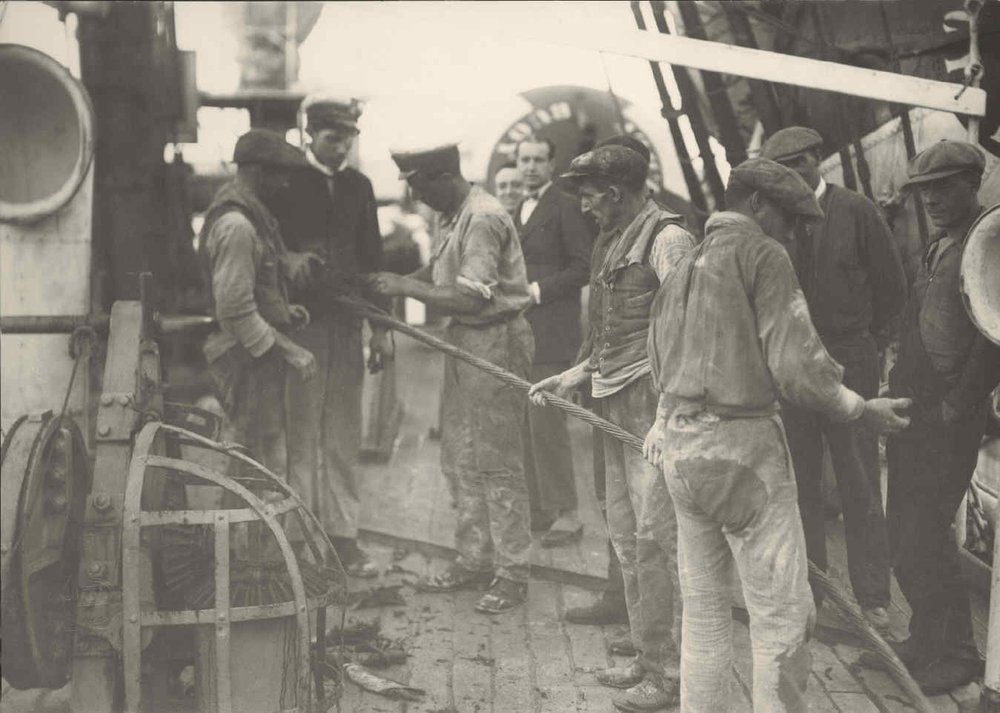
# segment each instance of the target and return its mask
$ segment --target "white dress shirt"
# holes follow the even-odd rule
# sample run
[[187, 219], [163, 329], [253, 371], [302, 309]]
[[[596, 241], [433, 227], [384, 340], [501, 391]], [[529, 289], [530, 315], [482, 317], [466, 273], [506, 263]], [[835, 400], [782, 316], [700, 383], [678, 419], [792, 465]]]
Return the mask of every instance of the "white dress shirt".
[[542, 196], [551, 185], [551, 181], [542, 186], [536, 191], [529, 192], [523, 202], [520, 209], [520, 218], [522, 226], [526, 224], [534, 210], [537, 206]]

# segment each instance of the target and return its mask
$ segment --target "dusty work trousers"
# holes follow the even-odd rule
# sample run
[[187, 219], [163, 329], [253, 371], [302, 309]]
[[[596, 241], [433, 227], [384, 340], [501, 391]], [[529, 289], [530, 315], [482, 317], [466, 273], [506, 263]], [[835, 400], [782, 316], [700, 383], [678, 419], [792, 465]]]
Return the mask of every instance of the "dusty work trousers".
[[[595, 492], [601, 513], [607, 524], [606, 487], [606, 469], [604, 453], [604, 434], [600, 429], [592, 428], [594, 482]], [[624, 584], [621, 566], [613, 546], [609, 539], [608, 544], [608, 569], [606, 591], [624, 597]], [[584, 405], [592, 410], [596, 410], [593, 400], [585, 400]]]
[[330, 536], [346, 538], [357, 538], [359, 507], [358, 457], [361, 439], [361, 402], [364, 373], [361, 327], [358, 319], [337, 315], [317, 317], [312, 324], [290, 335], [296, 343], [312, 352], [316, 360], [317, 372], [313, 379], [306, 381], [289, 369], [287, 391], [289, 481]]
[[214, 394], [219, 401], [234, 431], [233, 439], [248, 448], [253, 457], [277, 474], [284, 477], [287, 469], [287, 457], [285, 433], [284, 386], [286, 365], [277, 349], [273, 348], [258, 358], [254, 358], [241, 346], [235, 345], [209, 365], [209, 372]]
[[[645, 671], [660, 681], [678, 679], [681, 612], [677, 568], [677, 523], [671, 498], [660, 470], [646, 461], [641, 454], [606, 434], [603, 439], [606, 483], [606, 514], [610, 538], [620, 564], [633, 644], [639, 653], [639, 662]], [[650, 375], [645, 375], [612, 395], [596, 400], [599, 415], [634, 434], [645, 436], [655, 420], [658, 396], [653, 388]]]
[[[571, 447], [565, 412], [549, 406], [539, 407], [529, 402], [523, 435], [525, 455], [524, 464], [532, 516], [558, 516], [560, 511], [574, 510], [578, 507]], [[530, 380], [536, 383], [547, 377], [560, 373], [570, 367], [568, 363], [535, 364], [531, 367]]]
[[973, 475], [986, 422], [985, 408], [977, 408], [972, 416], [951, 424], [935, 421], [915, 422], [909, 429], [888, 439], [887, 450], [889, 475], [888, 510], [895, 576], [912, 610], [909, 631], [920, 651], [959, 658], [977, 659], [979, 655], [973, 635], [970, 604], [963, 577], [958, 549], [950, 528]]
[[[816, 412], [785, 404], [782, 408], [784, 425], [793, 461], [809, 559], [825, 572], [828, 567], [822, 486], [824, 438], [828, 444], [842, 504], [850, 581], [857, 601], [863, 607], [887, 607], [890, 601], [890, 569], [888, 536], [881, 492], [881, 476], [877, 434], [858, 423], [836, 423]], [[870, 336], [862, 335], [848, 343], [832, 344], [829, 351], [844, 367], [843, 384], [867, 399], [877, 397], [879, 384], [879, 365], [876, 345]], [[823, 598], [813, 587], [817, 602]]]
[[[492, 571], [497, 576], [517, 581], [527, 581], [530, 567], [529, 560], [531, 542], [528, 495], [524, 472], [522, 434], [526, 411], [526, 395], [482, 370], [449, 356], [445, 358], [442, 413], [441, 465], [446, 477], [456, 485], [457, 523], [455, 537], [457, 564], [471, 570]], [[528, 376], [534, 348], [530, 327], [522, 316], [495, 325], [472, 327], [453, 322], [447, 329], [445, 339], [456, 346], [524, 378]]]
[[726, 713], [731, 710], [732, 631], [730, 573], [734, 561], [738, 569], [749, 614], [753, 662], [753, 707], [760, 712], [806, 711], [805, 691], [811, 666], [808, 638], [816, 614], [808, 582], [805, 543], [797, 502], [796, 484], [779, 416], [725, 420], [704, 412], [687, 416], [675, 414], [669, 421], [665, 438], [664, 472], [677, 510], [679, 533], [679, 570], [684, 603], [681, 667], [681, 712], [686, 713]]

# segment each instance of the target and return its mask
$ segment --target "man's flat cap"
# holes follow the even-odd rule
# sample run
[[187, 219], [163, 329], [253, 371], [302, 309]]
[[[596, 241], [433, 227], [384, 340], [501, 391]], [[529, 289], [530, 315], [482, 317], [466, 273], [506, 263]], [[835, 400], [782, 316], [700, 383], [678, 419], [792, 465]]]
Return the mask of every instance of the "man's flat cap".
[[638, 188], [644, 185], [648, 175], [649, 165], [648, 160], [640, 153], [623, 145], [605, 144], [578, 156], [572, 160], [567, 172], [559, 178], [575, 183], [590, 177], [600, 177], [629, 186]]
[[818, 219], [824, 216], [813, 191], [796, 172], [772, 160], [761, 157], [749, 159], [731, 170], [728, 187], [741, 186], [761, 193], [791, 214]]
[[792, 126], [777, 131], [763, 144], [761, 151], [761, 157], [780, 162], [794, 157], [807, 151], [821, 147], [824, 143], [821, 135], [813, 129], [799, 126]]
[[985, 160], [981, 151], [974, 145], [966, 142], [950, 140], [941, 140], [920, 153], [911, 160], [908, 166], [908, 185], [924, 183], [969, 171], [981, 177], [985, 167]]
[[626, 134], [622, 134], [610, 137], [598, 143], [596, 148], [613, 145], [620, 146], [634, 150], [641, 155], [648, 165], [651, 157], [650, 149], [642, 142], [634, 137]]
[[426, 149], [414, 150], [390, 150], [393, 161], [397, 164], [400, 179], [407, 179], [418, 172], [432, 177], [443, 173], [460, 174], [460, 157], [457, 144], [451, 143]]
[[360, 102], [355, 99], [343, 99], [320, 95], [312, 95], [303, 100], [300, 110], [306, 115], [306, 129], [313, 131], [339, 128], [357, 132], [357, 123], [362, 111]]
[[241, 136], [236, 142], [233, 160], [237, 165], [252, 164], [295, 169], [308, 167], [309, 165], [302, 152], [290, 144], [279, 133], [266, 129], [256, 128], [249, 131]]

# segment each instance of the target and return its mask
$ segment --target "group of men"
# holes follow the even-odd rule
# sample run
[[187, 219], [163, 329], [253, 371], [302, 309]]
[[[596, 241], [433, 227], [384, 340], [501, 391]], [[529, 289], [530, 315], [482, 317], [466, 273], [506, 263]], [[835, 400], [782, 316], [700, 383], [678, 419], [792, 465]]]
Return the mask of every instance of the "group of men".
[[[821, 593], [809, 590], [807, 557], [825, 567], [821, 479], [824, 438], [832, 458], [844, 509], [852, 587], [871, 624], [886, 630], [890, 565], [913, 611], [909, 638], [896, 647], [920, 684], [933, 693], [964, 683], [982, 671], [949, 524], [972, 474], [1000, 358], [965, 315], [958, 289], [958, 263], [965, 234], [981, 210], [976, 195], [985, 162], [976, 147], [958, 142], [937, 143], [912, 160], [908, 171], [941, 235], [929, 245], [923, 274], [908, 292], [891, 234], [874, 203], [819, 178], [822, 139], [811, 129], [795, 126], [772, 135], [759, 157], [732, 168], [724, 210], [709, 217], [702, 241], [649, 196], [649, 150], [630, 136], [613, 137], [575, 158], [554, 181], [555, 145], [531, 136], [495, 178], [499, 200], [463, 177], [457, 145], [391, 153], [414, 198], [440, 213], [439, 234], [431, 263], [409, 276], [380, 271], [371, 183], [343, 164], [357, 127], [355, 105], [321, 100], [305, 106], [310, 146], [304, 154], [273, 133], [253, 129], [236, 143], [237, 176], [210, 208], [201, 239], [220, 328], [205, 345], [220, 400], [244, 441], [268, 464], [287, 474], [329, 531], [351, 574], [368, 577], [375, 570], [356, 543], [356, 416], [363, 367], [359, 321], [332, 307], [316, 274], [355, 278], [373, 300], [411, 297], [450, 317], [445, 337], [458, 347], [535, 383], [528, 396], [464, 362], [446, 356], [442, 396], [441, 465], [455, 489], [457, 556], [448, 568], [417, 583], [425, 592], [484, 589], [475, 609], [496, 615], [526, 601], [532, 529], [544, 530], [543, 544], [560, 547], [581, 535], [566, 419], [547, 400], [580, 392], [599, 415], [646, 439], [641, 455], [607, 435], [595, 441], [607, 527], [613, 552], [609, 594], [568, 618], [592, 624], [628, 620], [635, 658], [628, 666], [597, 672], [600, 682], [624, 689], [613, 699], [619, 710], [727, 711], [731, 658], [731, 582], [735, 566], [751, 622], [755, 710], [803, 711], [810, 664], [808, 641]], [[887, 398], [879, 398], [880, 351], [898, 327], [900, 347]], [[890, 431], [888, 525], [882, 506], [877, 434]], [[289, 178], [302, 173], [313, 176], [316, 193], [287, 192]], [[388, 354], [384, 333], [373, 328], [371, 367]], [[293, 217], [314, 214], [322, 216], [292, 235]], [[589, 284], [589, 305], [581, 328], [580, 287]]]

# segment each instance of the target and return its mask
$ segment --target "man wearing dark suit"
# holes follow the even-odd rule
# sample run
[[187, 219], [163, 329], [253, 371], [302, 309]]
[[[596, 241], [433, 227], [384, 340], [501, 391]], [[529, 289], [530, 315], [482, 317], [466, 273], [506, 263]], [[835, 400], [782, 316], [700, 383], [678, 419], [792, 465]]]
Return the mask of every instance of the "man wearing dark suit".
[[[589, 260], [595, 228], [583, 215], [578, 202], [552, 186], [555, 148], [550, 140], [530, 137], [517, 146], [516, 161], [524, 183], [525, 196], [513, 214], [526, 264], [529, 287], [535, 304], [525, 313], [534, 333], [536, 347], [531, 379], [536, 382], [563, 371], [571, 366], [581, 343], [580, 290], [589, 280]], [[577, 513], [577, 499], [569, 437], [564, 413], [555, 409], [530, 406], [525, 434], [525, 468], [532, 511], [532, 525], [534, 530], [547, 530], [542, 539], [543, 546], [554, 547], [574, 541], [583, 533]]]

